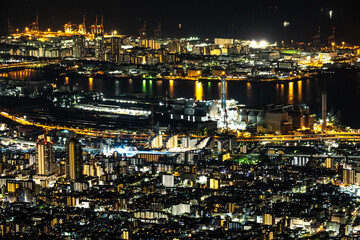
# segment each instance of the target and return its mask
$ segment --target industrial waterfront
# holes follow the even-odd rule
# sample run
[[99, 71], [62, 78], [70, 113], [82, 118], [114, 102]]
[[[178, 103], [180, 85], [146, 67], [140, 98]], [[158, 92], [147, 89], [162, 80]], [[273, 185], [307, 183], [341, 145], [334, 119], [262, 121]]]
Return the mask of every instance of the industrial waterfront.
[[[34, 22], [23, 24], [17, 18], [24, 7], [41, 7], [29, 0], [16, 7], [16, 17], [11, 16], [12, 8], [8, 8], [8, 33], [0, 37], [0, 239], [173, 239], [316, 240], [321, 239], [342, 240], [360, 239], [360, 106], [360, 46], [350, 42], [342, 29], [335, 28], [335, 19], [341, 17], [340, 7], [322, 6], [308, 6], [306, 19], [314, 21], [306, 30], [313, 34], [297, 40], [285, 40], [278, 36], [276, 42], [250, 36], [242, 38], [230, 33], [238, 27], [232, 21], [221, 27], [222, 20], [210, 14], [209, 1], [196, 10], [197, 1], [187, 7], [200, 17], [202, 11], [216, 21], [200, 28], [228, 29], [229, 33], [222, 36], [200, 38], [183, 33], [189, 26], [179, 18], [170, 35], [166, 30], [169, 25], [157, 18], [165, 12], [175, 18], [183, 3], [169, 9], [152, 1], [155, 8], [148, 20], [141, 17], [146, 4], [137, 1], [136, 13], [126, 21], [127, 26], [136, 18], [138, 29], [135, 35], [113, 27], [116, 22], [107, 23], [107, 17], [98, 14], [110, 1], [92, 5], [90, 1], [75, 1], [64, 11], [48, 9], [52, 19], [42, 13], [32, 13]], [[285, 7], [279, 0], [248, 4], [243, 2], [225, 7], [237, 9], [235, 15], [251, 13], [240, 25], [249, 32], [257, 18], [267, 21], [259, 29], [267, 28], [273, 24], [278, 25], [274, 30], [281, 35], [300, 34], [297, 23], [305, 23], [304, 18], [293, 20], [284, 9], [299, 11], [304, 4], [288, 2]], [[66, 16], [77, 22], [64, 21], [59, 30], [56, 15], [62, 18], [81, 2], [85, 9], [93, 9], [92, 15]], [[111, 0], [111, 8], [117, 8], [116, 17], [120, 18], [133, 8], [124, 8], [129, 2]], [[317, 21], [313, 15], [315, 11], [327, 21]]]
[[[336, 74], [324, 74], [318, 75], [312, 78], [290, 82], [260, 82], [238, 81], [227, 81], [227, 95], [229, 99], [233, 99], [242, 104], [254, 106], [259, 106], [272, 103], [277, 104], [307, 104], [319, 117], [321, 112], [321, 91], [327, 91], [330, 97], [328, 102], [331, 110], [335, 114], [339, 113], [343, 124], [356, 128], [360, 128], [360, 108], [355, 103], [360, 101], [360, 72], [353, 71], [345, 72], [344, 71]], [[67, 77], [50, 71], [40, 70], [21, 70], [7, 73], [6, 74], [10, 79], [19, 80], [40, 80], [55, 84], [59, 87], [68, 85], [77, 90], [86, 91], [97, 91], [102, 93], [108, 97], [118, 97], [123, 96], [129, 93], [136, 93], [143, 92], [152, 97], [189, 98], [193, 98], [197, 100], [208, 100], [220, 98], [220, 82], [208, 80], [198, 81], [183, 81], [180, 79], [172, 80], [132, 78], [124, 77], [120, 78], [102, 77], [89, 77], [78, 75], [74, 75]]]

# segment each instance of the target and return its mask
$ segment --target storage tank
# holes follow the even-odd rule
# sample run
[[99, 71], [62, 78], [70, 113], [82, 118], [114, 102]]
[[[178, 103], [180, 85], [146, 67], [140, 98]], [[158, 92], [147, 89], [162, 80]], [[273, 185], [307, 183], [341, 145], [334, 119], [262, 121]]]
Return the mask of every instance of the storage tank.
[[257, 112], [253, 111], [251, 111], [248, 116], [248, 119], [249, 123], [253, 124], [251, 123], [256, 123], [257, 121], [257, 114], [258, 116]]
[[247, 122], [248, 120], [248, 112], [244, 109], [242, 110], [241, 110], [240, 114], [239, 118], [240, 116], [240, 123], [242, 121]]
[[266, 115], [264, 111], [260, 111], [257, 116], [257, 123], [265, 121], [266, 117], [265, 119]]

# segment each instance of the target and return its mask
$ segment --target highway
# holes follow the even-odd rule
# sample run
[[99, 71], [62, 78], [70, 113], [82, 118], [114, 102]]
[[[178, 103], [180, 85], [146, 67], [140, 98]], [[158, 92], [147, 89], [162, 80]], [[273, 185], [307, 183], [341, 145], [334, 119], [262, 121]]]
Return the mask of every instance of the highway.
[[[24, 148], [33, 148], [36, 146], [36, 142], [23, 140], [18, 139], [14, 139], [5, 137], [0, 137], [1, 142], [6, 142], [10, 144], [19, 144]], [[85, 151], [96, 151], [100, 152], [104, 150], [103, 149], [97, 148], [84, 148]], [[53, 147], [55, 149], [64, 149], [66, 148], [62, 145], [60, 145], [54, 144]]]
[[[117, 148], [116, 151], [120, 154], [128, 156], [134, 156], [138, 154], [155, 154], [170, 155], [178, 153], [179, 152], [159, 151], [144, 151], [133, 149], [129, 149]], [[20, 144], [20, 148], [28, 149], [29, 148], [35, 148], [36, 144], [36, 142], [29, 141], [4, 137], [0, 137], [0, 142], [4, 143], [13, 144]], [[113, 151], [115, 151], [115, 149], [107, 150], [108, 149], [98, 148], [92, 148], [86, 147], [82, 150], [89, 152], [94, 152], [108, 154], [112, 155]], [[64, 145], [54, 144], [53, 147], [55, 150], [58, 149], [64, 150], [65, 146]]]
[[240, 139], [240, 141], [245, 142], [290, 142], [299, 141], [297, 142], [304, 141], [317, 141], [332, 140], [339, 141], [341, 140], [346, 141], [344, 140], [353, 141], [360, 141], [360, 133], [358, 132], [352, 132], [354, 133], [346, 132], [343, 132], [339, 133], [325, 133], [311, 134], [289, 135], [282, 135], [260, 136], [255, 136], [243, 138]]
[[[122, 132], [102, 131], [90, 129], [82, 129], [73, 127], [49, 125], [33, 122], [21, 117], [15, 116], [3, 111], [0, 114], [0, 115], [11, 120], [23, 125], [35, 126], [43, 128], [48, 131], [56, 129], [59, 130], [66, 130], [74, 132], [77, 134], [82, 135], [94, 137], [114, 137], [142, 141], [146, 141], [155, 134], [151, 133], [126, 133]], [[238, 141], [245, 142], [285, 142], [318, 141], [332, 140], [335, 141], [360, 141], [360, 132], [342, 132], [340, 133], [327, 133], [309, 134], [287, 135], [278, 135], [256, 136], [238, 138]], [[199, 138], [206, 137], [204, 136], [193, 136]], [[215, 136], [216, 138], [219, 136]]]
[[72, 127], [60, 126], [55, 126], [37, 123], [27, 120], [24, 118], [15, 116], [3, 111], [0, 114], [0, 115], [11, 120], [23, 125], [35, 126], [43, 128], [48, 131], [56, 129], [61, 130], [66, 130], [74, 132], [81, 135], [85, 135], [95, 137], [115, 137], [131, 139], [140, 140], [147, 140], [153, 135], [151, 134], [135, 134], [123, 133], [106, 131], [102, 131], [86, 129], [81, 129]]
[[0, 71], [7, 71], [14, 70], [20, 68], [27, 68], [42, 67], [48, 65], [49, 63], [31, 62], [20, 62], [22, 63], [6, 64], [0, 65]]
[[342, 155], [337, 155], [333, 154], [329, 155], [313, 154], [305, 154], [302, 153], [298, 154], [266, 154], [271, 157], [276, 157], [280, 156], [288, 158], [295, 157], [301, 157], [310, 158], [310, 157], [315, 158], [319, 158], [321, 159], [328, 158], [332, 157], [330, 158], [348, 159], [360, 159], [360, 156], [356, 156]]

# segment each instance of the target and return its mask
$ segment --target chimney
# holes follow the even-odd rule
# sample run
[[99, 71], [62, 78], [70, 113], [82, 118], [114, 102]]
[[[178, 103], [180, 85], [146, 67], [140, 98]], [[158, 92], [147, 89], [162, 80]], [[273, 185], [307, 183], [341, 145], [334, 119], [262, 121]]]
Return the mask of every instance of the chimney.
[[326, 131], [327, 115], [327, 92], [325, 91], [323, 92], [322, 93], [322, 121], [323, 119], [322, 126], [322, 132], [325, 132]]

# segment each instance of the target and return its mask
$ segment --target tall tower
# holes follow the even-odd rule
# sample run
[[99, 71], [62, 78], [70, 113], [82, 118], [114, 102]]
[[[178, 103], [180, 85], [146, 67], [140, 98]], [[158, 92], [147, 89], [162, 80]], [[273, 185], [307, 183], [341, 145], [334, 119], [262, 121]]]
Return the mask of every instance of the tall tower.
[[224, 112], [224, 118], [225, 128], [227, 132], [228, 126], [227, 117], [226, 100], [226, 77], [227, 76], [223, 75], [219, 78], [221, 78], [221, 107]]
[[85, 24], [86, 17], [84, 13], [83, 19], [83, 23], [79, 25], [79, 33], [82, 34], [86, 34], [86, 22]]
[[66, 144], [66, 178], [69, 180], [76, 180], [80, 178], [82, 173], [82, 147], [80, 142], [75, 138], [70, 138]]
[[41, 134], [38, 138], [36, 146], [36, 173], [40, 175], [51, 175], [52, 171], [52, 164], [54, 156], [53, 155], [53, 144], [51, 141], [51, 137], [42, 135]]
[[224, 110], [226, 110], [226, 77], [227, 76], [223, 75], [219, 78], [221, 78], [221, 108]]
[[8, 17], [8, 34], [12, 34], [16, 31], [14, 31], [14, 27], [11, 25], [10, 20]]
[[159, 21], [158, 26], [153, 32], [154, 32], [154, 36], [157, 38], [161, 37], [161, 31], [162, 33], [161, 26], [161, 21]]
[[38, 13], [37, 13], [35, 22], [31, 23], [30, 28], [32, 32], [38, 32], [39, 30], [39, 20]]
[[140, 37], [140, 38], [145, 39], [146, 37], [147, 26], [147, 22], [145, 20], [144, 23], [143, 27], [138, 30]]
[[322, 131], [324, 132], [326, 131], [327, 117], [327, 92], [325, 91], [323, 92], [322, 93], [322, 121], [323, 119], [322, 124]]
[[332, 36], [331, 34], [328, 38], [328, 44], [331, 46], [335, 46], [335, 27], [333, 27], [332, 32]]
[[35, 31], [39, 31], [39, 16], [37, 12], [37, 14], [35, 24]]
[[315, 45], [319, 45], [321, 42], [320, 27], [318, 27], [318, 32], [315, 36], [314, 35], [312, 39], [313, 41], [314, 46]]
[[39, 31], [39, 16], [37, 12], [35, 23], [34, 21], [32, 28], [32, 31], [37, 32]]

